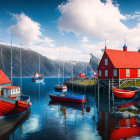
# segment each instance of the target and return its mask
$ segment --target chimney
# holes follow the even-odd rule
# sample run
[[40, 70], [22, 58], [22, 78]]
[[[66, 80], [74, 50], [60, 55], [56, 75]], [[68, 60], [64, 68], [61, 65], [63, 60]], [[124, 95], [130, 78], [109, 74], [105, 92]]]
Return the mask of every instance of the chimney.
[[127, 48], [126, 43], [123, 47], [123, 51], [127, 51]]

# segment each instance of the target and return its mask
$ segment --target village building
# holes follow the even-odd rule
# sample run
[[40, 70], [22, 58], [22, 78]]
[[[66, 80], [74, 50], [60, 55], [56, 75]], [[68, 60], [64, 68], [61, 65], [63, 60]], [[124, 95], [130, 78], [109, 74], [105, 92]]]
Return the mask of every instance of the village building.
[[107, 83], [110, 79], [112, 82], [112, 80], [119, 84], [118, 85], [120, 88], [120, 84], [124, 83], [125, 82], [131, 81], [135, 81], [135, 84], [137, 79], [140, 79], [140, 52], [129, 51], [128, 52], [126, 44], [125, 46], [124, 44], [123, 49], [124, 50], [119, 50], [107, 49], [107, 47], [105, 47], [105, 50], [101, 60], [97, 69], [98, 71], [98, 79], [105, 83]]

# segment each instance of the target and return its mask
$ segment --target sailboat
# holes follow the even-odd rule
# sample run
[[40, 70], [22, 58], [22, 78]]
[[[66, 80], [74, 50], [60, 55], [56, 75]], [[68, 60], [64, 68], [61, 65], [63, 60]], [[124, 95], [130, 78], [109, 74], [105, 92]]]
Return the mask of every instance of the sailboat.
[[35, 73], [33, 79], [32, 77], [32, 82], [43, 82], [44, 80], [44, 79], [40, 73], [40, 53], [39, 55], [39, 75], [36, 71]]
[[30, 98], [29, 96], [23, 95], [21, 94], [20, 87], [16, 86], [12, 86], [11, 83], [12, 85], [12, 30], [11, 32], [11, 82], [8, 78], [1, 69], [0, 72], [0, 76], [1, 74], [0, 79], [0, 118], [10, 117], [19, 115], [24, 113], [27, 112], [27, 111], [31, 105]]
[[66, 92], [67, 90], [67, 86], [63, 84], [64, 82], [64, 60], [63, 62], [63, 78], [62, 85], [60, 85], [60, 61], [59, 64], [58, 77], [58, 83], [54, 88], [56, 92]]

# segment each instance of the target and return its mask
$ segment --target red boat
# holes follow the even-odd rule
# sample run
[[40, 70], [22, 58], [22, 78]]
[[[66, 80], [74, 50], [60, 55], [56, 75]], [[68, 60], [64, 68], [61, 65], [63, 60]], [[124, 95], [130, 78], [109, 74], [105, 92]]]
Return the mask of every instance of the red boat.
[[16, 116], [23, 113], [24, 112], [28, 110], [31, 104], [30, 101], [30, 97], [28, 96], [22, 96], [20, 92], [20, 87], [14, 86], [6, 86], [8, 87], [3, 87], [2, 90], [0, 98], [0, 118], [2, 118], [12, 116]]
[[41, 74], [35, 73], [33, 79], [32, 77], [32, 82], [43, 82], [44, 80], [44, 79]]
[[66, 92], [67, 90], [67, 86], [65, 85], [56, 85], [54, 89], [55, 89], [56, 92]]
[[49, 95], [51, 99], [51, 100], [58, 101], [66, 102], [79, 103], [85, 103], [86, 102], [86, 98], [85, 95], [77, 96], [61, 95], [51, 94]]
[[117, 98], [127, 98], [125, 99], [130, 98], [134, 97], [135, 94], [138, 90], [133, 91], [120, 89], [114, 88], [112, 89], [114, 94]]

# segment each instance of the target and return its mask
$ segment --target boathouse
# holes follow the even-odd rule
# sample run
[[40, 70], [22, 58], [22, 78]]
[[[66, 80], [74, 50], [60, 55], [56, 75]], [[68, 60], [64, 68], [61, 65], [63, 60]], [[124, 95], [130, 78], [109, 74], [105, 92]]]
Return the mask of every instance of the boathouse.
[[140, 52], [127, 51], [127, 47], [125, 44], [123, 47], [123, 50], [119, 50], [107, 49], [107, 47], [105, 47], [105, 50], [101, 60], [97, 69], [98, 71], [98, 79], [104, 81], [105, 84], [105, 81], [110, 80], [118, 81], [118, 84], [119, 88], [121, 83], [127, 82], [131, 80], [131, 81], [135, 81], [135, 84], [137, 79], [140, 79]]

